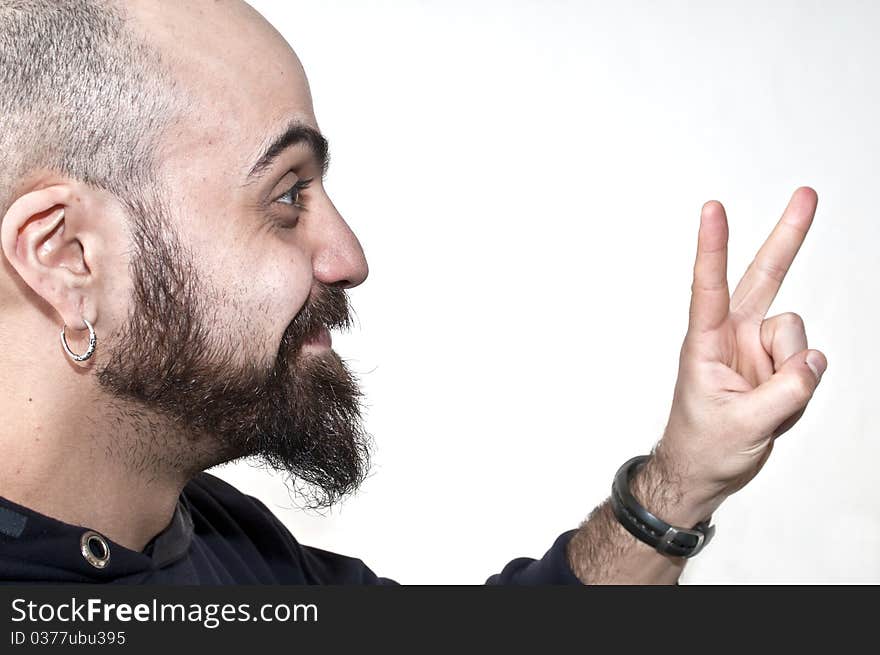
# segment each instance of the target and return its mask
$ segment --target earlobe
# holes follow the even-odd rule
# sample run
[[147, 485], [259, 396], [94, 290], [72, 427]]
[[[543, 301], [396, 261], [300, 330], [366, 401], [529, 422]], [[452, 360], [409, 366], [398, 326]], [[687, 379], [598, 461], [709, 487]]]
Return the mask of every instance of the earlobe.
[[60, 185], [32, 191], [18, 198], [9, 209], [0, 227], [0, 239], [5, 256], [25, 283], [56, 310], [64, 323], [79, 330], [83, 326], [84, 298], [79, 290], [86, 285], [89, 275], [84, 256], [82, 245], [69, 228], [72, 195], [69, 187]]

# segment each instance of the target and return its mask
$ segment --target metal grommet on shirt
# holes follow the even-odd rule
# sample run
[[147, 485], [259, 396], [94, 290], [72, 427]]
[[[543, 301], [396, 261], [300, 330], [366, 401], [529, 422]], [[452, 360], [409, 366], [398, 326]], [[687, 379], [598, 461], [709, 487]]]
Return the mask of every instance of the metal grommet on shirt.
[[89, 530], [83, 533], [80, 542], [82, 556], [93, 566], [98, 569], [104, 569], [110, 560], [110, 551], [109, 546], [105, 538], [97, 532]]

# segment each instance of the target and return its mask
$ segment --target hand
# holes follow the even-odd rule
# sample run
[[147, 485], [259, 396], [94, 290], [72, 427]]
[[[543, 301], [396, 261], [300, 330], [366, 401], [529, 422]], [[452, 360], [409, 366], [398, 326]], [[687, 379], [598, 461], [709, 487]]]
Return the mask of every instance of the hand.
[[796, 190], [777, 225], [759, 251], [730, 297], [727, 281], [728, 224], [723, 205], [712, 200], [702, 207], [688, 328], [680, 354], [679, 370], [669, 419], [664, 435], [655, 451], [657, 465], [663, 469], [662, 479], [674, 480], [687, 504], [678, 518], [693, 523], [706, 518], [728, 496], [747, 484], [768, 460], [776, 438], [791, 428], [801, 417], [828, 363], [821, 351], [808, 349], [804, 324], [799, 315], [790, 313], [764, 318], [812, 222], [818, 201], [815, 191], [805, 186]]

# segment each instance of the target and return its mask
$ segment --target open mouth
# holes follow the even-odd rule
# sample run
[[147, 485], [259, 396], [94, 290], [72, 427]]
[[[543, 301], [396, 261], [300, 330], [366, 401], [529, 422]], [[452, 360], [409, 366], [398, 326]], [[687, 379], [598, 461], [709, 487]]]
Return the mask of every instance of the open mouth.
[[328, 329], [322, 327], [305, 340], [303, 346], [314, 346], [330, 348], [332, 344], [331, 336]]

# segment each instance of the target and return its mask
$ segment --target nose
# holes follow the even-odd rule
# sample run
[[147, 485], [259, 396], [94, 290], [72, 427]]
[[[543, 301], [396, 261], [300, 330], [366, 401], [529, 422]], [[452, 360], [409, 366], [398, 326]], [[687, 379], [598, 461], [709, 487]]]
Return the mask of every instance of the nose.
[[325, 198], [326, 206], [314, 223], [314, 230], [313, 271], [316, 278], [325, 284], [345, 288], [356, 287], [365, 281], [369, 272], [368, 265], [360, 242], [328, 197]]

